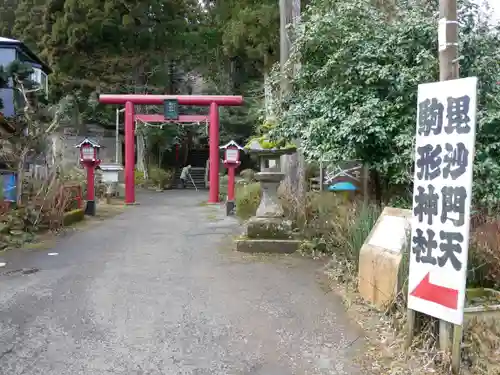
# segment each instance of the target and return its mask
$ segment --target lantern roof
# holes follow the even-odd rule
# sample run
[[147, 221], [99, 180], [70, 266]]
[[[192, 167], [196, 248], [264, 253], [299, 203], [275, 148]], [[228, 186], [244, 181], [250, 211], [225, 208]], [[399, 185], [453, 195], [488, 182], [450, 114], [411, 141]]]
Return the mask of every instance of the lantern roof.
[[93, 146], [95, 148], [99, 148], [101, 147], [98, 142], [94, 140], [89, 138], [85, 138], [85, 139], [81, 141], [81, 142], [74, 146], [77, 148], [81, 148], [84, 144], [89, 144]]
[[226, 144], [219, 147], [221, 149], [226, 149], [232, 146], [235, 147], [240, 150], [244, 150], [244, 148], [236, 143], [234, 140], [232, 140]]

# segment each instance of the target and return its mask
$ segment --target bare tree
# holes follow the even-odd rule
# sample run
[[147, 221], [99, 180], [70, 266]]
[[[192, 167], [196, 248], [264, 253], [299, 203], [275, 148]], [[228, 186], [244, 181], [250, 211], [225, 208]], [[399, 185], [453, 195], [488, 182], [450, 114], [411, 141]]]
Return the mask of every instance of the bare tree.
[[10, 76], [15, 94], [21, 107], [14, 118], [9, 119], [9, 123], [15, 130], [7, 139], [10, 145], [11, 152], [15, 159], [15, 166], [18, 176], [17, 203], [20, 204], [23, 191], [25, 176], [25, 167], [29, 158], [33, 158], [46, 152], [48, 144], [48, 136], [57, 131], [60, 118], [65, 109], [60, 106], [56, 106], [52, 108], [43, 104], [42, 88], [30, 80], [31, 68], [26, 66], [19, 62], [15, 62], [7, 69]]

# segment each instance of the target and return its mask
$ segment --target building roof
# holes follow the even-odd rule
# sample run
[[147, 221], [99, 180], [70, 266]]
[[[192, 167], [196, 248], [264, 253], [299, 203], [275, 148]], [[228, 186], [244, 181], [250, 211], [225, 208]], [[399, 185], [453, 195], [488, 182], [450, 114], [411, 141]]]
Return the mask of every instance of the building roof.
[[13, 43], [20, 43], [20, 41], [13, 39], [2, 37], [0, 37], [0, 42]]
[[0, 37], [0, 45], [10, 45], [18, 47], [19, 49], [27, 55], [34, 61], [39, 64], [40, 64], [44, 71], [48, 74], [52, 73], [52, 69], [46, 64], [21, 41], [14, 39], [6, 38], [4, 37]]

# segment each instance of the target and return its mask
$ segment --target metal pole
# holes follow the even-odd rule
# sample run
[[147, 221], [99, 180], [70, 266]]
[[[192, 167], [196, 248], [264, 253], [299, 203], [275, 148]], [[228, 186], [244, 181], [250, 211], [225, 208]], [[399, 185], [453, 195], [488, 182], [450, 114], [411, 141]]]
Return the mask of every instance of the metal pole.
[[120, 158], [121, 152], [121, 146], [119, 136], [119, 115], [120, 113], [125, 111], [125, 108], [119, 109], [117, 107], [116, 112], [116, 116], [115, 137], [115, 162], [118, 164], [122, 163], [121, 162], [121, 156]]
[[319, 189], [321, 193], [324, 189], [324, 178], [323, 161], [324, 160], [320, 159], [319, 164]]
[[196, 191], [198, 191], [198, 189], [195, 183], [193, 178], [192, 177], [190, 173], [188, 173], [190, 179], [192, 183], [195, 188]]

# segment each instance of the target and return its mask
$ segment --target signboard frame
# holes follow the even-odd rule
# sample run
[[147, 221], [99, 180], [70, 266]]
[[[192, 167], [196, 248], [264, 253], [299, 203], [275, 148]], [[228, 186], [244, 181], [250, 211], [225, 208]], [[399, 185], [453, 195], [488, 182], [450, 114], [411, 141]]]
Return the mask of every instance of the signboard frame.
[[165, 99], [164, 104], [164, 116], [165, 120], [178, 120], [179, 118], [179, 104], [177, 99]]
[[408, 308], [457, 325], [463, 325], [463, 312], [465, 303], [472, 181], [476, 126], [477, 86], [477, 77], [460, 79], [419, 85], [418, 92], [413, 207], [408, 298]]

